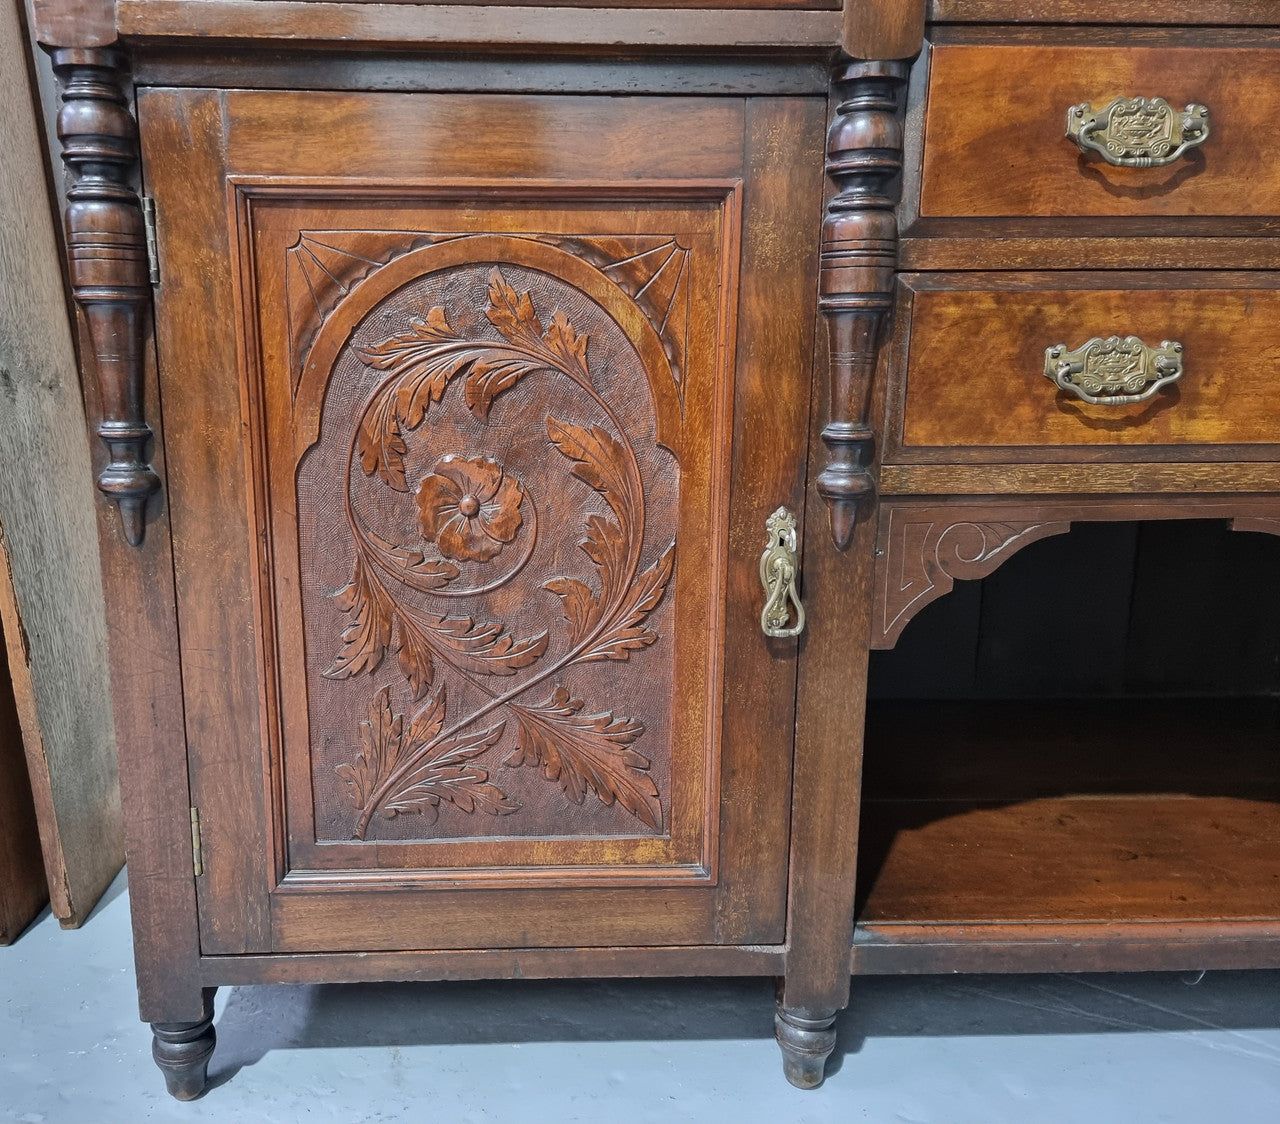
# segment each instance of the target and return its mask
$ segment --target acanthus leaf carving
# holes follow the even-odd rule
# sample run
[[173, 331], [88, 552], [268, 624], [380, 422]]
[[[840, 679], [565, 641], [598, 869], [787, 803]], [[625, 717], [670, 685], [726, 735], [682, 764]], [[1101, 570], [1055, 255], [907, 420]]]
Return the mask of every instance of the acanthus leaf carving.
[[652, 829], [661, 829], [662, 812], [658, 791], [649, 775], [650, 761], [631, 746], [645, 729], [637, 719], [626, 717], [615, 719], [612, 713], [583, 714], [584, 701], [572, 697], [564, 686], [556, 686], [550, 699], [537, 706], [511, 705], [519, 726], [518, 747], [505, 763], [512, 766], [539, 766], [547, 779], [559, 783], [567, 798], [580, 806], [590, 791], [606, 805], [617, 803]]
[[611, 627], [583, 653], [581, 660], [586, 661], [605, 659], [627, 660], [631, 651], [653, 644], [657, 638], [656, 633], [642, 625], [651, 611], [660, 603], [672, 573], [674, 564], [674, 543], [654, 564], [641, 574], [628, 590]]
[[394, 544], [365, 527], [366, 540], [384, 570], [392, 572], [398, 581], [420, 592], [434, 592], [443, 588], [460, 575], [458, 567], [442, 559], [428, 558], [423, 550]]
[[562, 361], [566, 370], [575, 370], [583, 379], [589, 379], [589, 372], [586, 361], [588, 334], [576, 332], [562, 311], [557, 310], [553, 315], [551, 324], [546, 333], [546, 343], [551, 352]]
[[380, 579], [373, 575], [361, 556], [357, 555], [352, 582], [337, 593], [339, 606], [354, 619], [342, 635], [343, 647], [324, 675], [338, 679], [377, 669], [394, 644], [401, 670], [409, 682], [415, 698], [420, 698], [434, 680], [434, 655], [457, 667], [485, 676], [509, 676], [536, 661], [546, 651], [549, 635], [546, 631], [517, 640], [498, 622], [475, 623], [470, 617], [448, 617], [408, 609], [394, 599]]
[[517, 639], [509, 634], [500, 622], [483, 622], [476, 624], [468, 617], [442, 617], [426, 614], [413, 614], [413, 620], [423, 620], [440, 644], [448, 647], [453, 657], [452, 662], [461, 669], [484, 675], [502, 677], [513, 675], [516, 671], [533, 663], [545, 653], [549, 634], [544, 631], [530, 637]]
[[363, 558], [357, 554], [351, 581], [335, 594], [339, 608], [352, 619], [341, 635], [342, 646], [330, 667], [323, 673], [330, 678], [343, 678], [376, 669], [381, 663], [392, 640], [393, 609], [383, 587], [375, 580], [371, 580]]
[[432, 403], [439, 403], [450, 381], [465, 371], [465, 403], [479, 419], [486, 420], [495, 398], [531, 371], [550, 368], [587, 377], [585, 362], [587, 335], [577, 335], [561, 312], [545, 332], [528, 293], [518, 295], [496, 268], [490, 274], [488, 318], [507, 343], [468, 341], [458, 336], [441, 308], [432, 308], [426, 319], [414, 318], [408, 331], [361, 349], [361, 357], [372, 368], [391, 371], [394, 377], [381, 390], [361, 423], [356, 449], [366, 475], [376, 472], [396, 491], [408, 491], [403, 458], [407, 450], [404, 433], [420, 427]]
[[602, 495], [624, 527], [630, 514], [636, 507], [636, 497], [632, 493], [632, 484], [624, 467], [625, 453], [621, 444], [599, 426], [584, 427], [566, 423], [550, 416], [547, 421], [547, 429], [550, 439], [563, 455], [575, 462], [572, 473]]
[[542, 587], [562, 597], [565, 618], [569, 625], [569, 639], [571, 644], [576, 644], [588, 633], [598, 620], [603, 602], [587, 584], [579, 579], [561, 576], [545, 583]]
[[361, 356], [372, 368], [393, 371], [393, 378], [381, 391], [360, 425], [356, 450], [366, 475], [377, 472], [388, 485], [400, 492], [408, 491], [403, 457], [408, 450], [403, 433], [419, 428], [432, 404], [440, 401], [450, 380], [466, 370], [466, 404], [484, 421], [497, 394], [513, 385], [522, 375], [547, 366], [547, 357], [529, 349], [526, 338], [529, 326], [517, 327], [504, 323], [514, 346], [482, 345], [460, 339], [449, 325], [442, 309], [431, 309], [427, 319], [414, 318], [409, 331], [362, 349]]
[[360, 736], [363, 749], [352, 763], [339, 764], [335, 771], [350, 787], [352, 797], [358, 810], [366, 806], [370, 797], [396, 764], [400, 752], [403, 734], [403, 715], [394, 715], [391, 708], [389, 688], [384, 687], [375, 697], [371, 704], [368, 717], [360, 722]]
[[[450, 803], [466, 813], [483, 812], [501, 816], [518, 810], [520, 806], [489, 781], [488, 771], [468, 762], [493, 747], [503, 734], [503, 721], [470, 736], [440, 738], [446, 711], [444, 687], [413, 716], [406, 738], [404, 715], [392, 712], [389, 687], [382, 687], [371, 704], [368, 717], [360, 723], [363, 750], [352, 763], [337, 765], [336, 772], [348, 785], [359, 814], [353, 836], [363, 840], [373, 813], [380, 808], [387, 819], [402, 813], [420, 814], [428, 824], [436, 822], [441, 802]], [[401, 767], [402, 758], [413, 764], [407, 770]]]
[[[470, 761], [499, 743], [503, 721], [472, 735], [465, 732], [502, 706], [518, 717], [521, 747], [507, 763], [537, 763], [579, 805], [590, 790], [606, 805], [617, 804], [657, 831], [664, 817], [648, 760], [631, 746], [646, 728], [638, 719], [579, 713], [585, 705], [561, 687], [539, 708], [515, 703], [521, 695], [575, 664], [607, 659], [622, 660], [658, 639], [645, 620], [660, 603], [673, 573], [675, 542], [641, 573], [646, 506], [636, 453], [616, 416], [593, 385], [587, 359], [588, 339], [557, 309], [545, 329], [529, 292], [519, 293], [495, 267], [489, 275], [487, 319], [503, 340], [461, 338], [441, 307], [411, 321], [409, 331], [358, 349], [367, 366], [390, 373], [370, 397], [355, 427], [347, 471], [346, 512], [357, 552], [351, 582], [334, 596], [352, 621], [342, 633], [343, 647], [325, 675], [339, 679], [378, 668], [392, 650], [416, 700], [427, 694], [441, 659], [489, 698], [444, 730], [443, 686], [416, 718], [406, 742], [384, 740], [338, 770], [360, 798], [355, 836], [362, 839], [375, 812], [414, 811], [434, 823], [442, 801], [463, 810], [506, 814], [517, 809]], [[548, 440], [571, 464], [570, 473], [602, 497], [609, 510], [586, 515], [586, 534], [578, 544], [599, 571], [600, 590], [565, 574], [542, 584], [563, 601], [570, 650], [499, 696], [473, 676], [510, 676], [537, 663], [548, 649], [549, 633], [517, 639], [503, 622], [437, 614], [399, 600], [387, 581], [433, 597], [483, 593], [508, 582], [530, 557], [536, 538], [536, 502], [524, 505], [525, 487], [493, 458], [445, 454], [413, 489], [405, 475], [406, 433], [418, 429], [455, 379], [460, 379], [464, 404], [486, 422], [494, 401], [525, 374], [540, 369], [570, 378], [607, 418], [610, 426], [547, 417]], [[421, 531], [445, 557], [435, 560], [420, 548], [398, 545], [370, 529], [354, 506], [355, 464], [397, 493], [415, 492]], [[456, 562], [485, 566], [518, 537], [525, 545], [514, 570], [474, 591], [450, 587], [461, 574]]]

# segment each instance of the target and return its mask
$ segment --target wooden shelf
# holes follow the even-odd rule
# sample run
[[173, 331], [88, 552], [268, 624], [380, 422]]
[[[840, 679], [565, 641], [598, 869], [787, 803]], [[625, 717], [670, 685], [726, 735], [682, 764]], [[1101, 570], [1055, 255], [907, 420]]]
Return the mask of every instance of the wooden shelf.
[[859, 865], [862, 871], [857, 918], [862, 929], [887, 926], [1079, 925], [1104, 923], [1266, 921], [1280, 918], [1280, 710], [1273, 700], [1142, 701], [881, 705], [870, 719]]
[[1280, 804], [1236, 798], [1179, 796], [1061, 797], [1000, 806], [944, 802], [890, 802], [867, 809], [869, 850], [886, 854], [858, 916], [865, 922], [904, 921], [933, 924], [1012, 922], [1033, 923], [1280, 918]]

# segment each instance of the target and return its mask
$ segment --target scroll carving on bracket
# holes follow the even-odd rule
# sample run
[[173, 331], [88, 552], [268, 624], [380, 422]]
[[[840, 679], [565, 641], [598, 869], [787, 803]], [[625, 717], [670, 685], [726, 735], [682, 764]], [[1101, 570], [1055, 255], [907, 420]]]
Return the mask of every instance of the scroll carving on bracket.
[[96, 430], [109, 452], [109, 461], [98, 477], [98, 488], [119, 507], [125, 539], [136, 547], [144, 541], [147, 501], [161, 486], [147, 458], [152, 432], [145, 419], [144, 347], [151, 292], [144, 220], [140, 200], [131, 183], [138, 163], [137, 129], [126, 99], [123, 55], [111, 49], [63, 49], [52, 51], [52, 64], [64, 87], [58, 125], [63, 160], [74, 179], [67, 193], [66, 227], [70, 283], [74, 298], [84, 317], [91, 351], [90, 366], [95, 369], [101, 418]]
[[892, 648], [911, 619], [926, 606], [952, 590], [955, 580], [971, 580], [986, 577], [1017, 551], [1041, 539], [1070, 531], [1070, 521], [1040, 522], [990, 519], [990, 508], [967, 517], [962, 507], [894, 507], [882, 522], [877, 562], [871, 638], [872, 649]]
[[883, 329], [892, 309], [898, 238], [895, 213], [902, 165], [903, 131], [897, 106], [910, 66], [904, 61], [844, 62], [833, 76], [839, 104], [828, 136], [826, 172], [838, 190], [828, 205], [822, 233], [818, 305], [828, 324], [830, 361], [828, 418], [821, 436], [830, 456], [817, 481], [818, 491], [828, 505], [834, 542], [842, 549], [849, 544], [861, 504], [873, 498], [875, 486], [871, 467], [874, 455], [874, 436], [869, 420], [872, 387]]

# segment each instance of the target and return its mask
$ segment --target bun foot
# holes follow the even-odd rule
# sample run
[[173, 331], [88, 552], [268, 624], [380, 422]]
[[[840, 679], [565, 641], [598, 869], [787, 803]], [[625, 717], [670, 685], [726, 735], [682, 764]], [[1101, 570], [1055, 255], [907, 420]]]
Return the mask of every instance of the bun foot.
[[212, 1024], [214, 989], [205, 989], [203, 997], [205, 1015], [195, 1022], [153, 1023], [153, 1057], [164, 1076], [167, 1090], [173, 1097], [181, 1101], [190, 1101], [199, 1097], [206, 1087], [208, 1063], [216, 1045], [216, 1034]]
[[813, 1089], [822, 1084], [826, 1060], [834, 1049], [836, 1038], [834, 1027], [835, 1013], [818, 1017], [802, 1014], [797, 1010], [778, 1008], [775, 1019], [775, 1035], [782, 1052], [784, 1074], [789, 1083], [800, 1089]]

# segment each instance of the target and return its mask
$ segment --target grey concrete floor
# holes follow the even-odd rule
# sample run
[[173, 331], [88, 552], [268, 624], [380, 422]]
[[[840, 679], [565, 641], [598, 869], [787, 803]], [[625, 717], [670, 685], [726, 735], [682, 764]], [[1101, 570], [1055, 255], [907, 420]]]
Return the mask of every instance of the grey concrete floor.
[[63, 932], [47, 913], [11, 947], [0, 950], [0, 1121], [22, 1124], [107, 1124], [111, 1122], [479, 1122], [567, 1124], [691, 1121], [733, 1124], [867, 1121], [889, 1124], [1278, 1124], [1280, 1115], [1280, 971], [1208, 974], [1201, 980], [1177, 975], [890, 978], [855, 980], [853, 1006], [840, 1018], [840, 1045], [821, 1090], [801, 1093], [785, 1084], [771, 1034], [772, 985], [767, 980], [522, 982], [231, 988], [219, 992], [211, 1088], [200, 1101], [183, 1105], [168, 1099], [149, 1055], [149, 1033], [136, 1019], [126, 888], [121, 876], [83, 930]]

